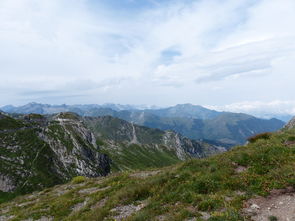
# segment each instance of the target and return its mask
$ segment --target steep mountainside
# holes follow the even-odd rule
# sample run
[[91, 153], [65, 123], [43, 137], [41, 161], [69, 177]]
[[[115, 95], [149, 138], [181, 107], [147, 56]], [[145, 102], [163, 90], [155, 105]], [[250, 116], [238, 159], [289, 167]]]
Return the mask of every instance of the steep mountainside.
[[294, 188], [295, 180], [295, 129], [285, 130], [273, 134], [262, 134], [252, 138], [248, 145], [234, 148], [230, 151], [204, 159], [195, 159], [162, 169], [114, 174], [105, 178], [99, 178], [89, 179], [81, 177], [75, 178], [70, 183], [52, 188], [23, 197], [18, 198], [8, 203], [0, 204], [0, 220], [28, 220], [32, 219], [53, 220], [126, 220], [130, 221], [147, 220], [169, 221], [184, 220], [234, 221], [261, 220], [292, 220], [294, 216], [295, 204], [295, 192]]
[[220, 152], [225, 151], [225, 149], [215, 145], [211, 145], [204, 142], [189, 139], [181, 135], [171, 131], [162, 131], [158, 129], [152, 129], [136, 125], [120, 119], [107, 116], [94, 118], [92, 117], [85, 117], [84, 120], [85, 124], [92, 130], [100, 144], [101, 148], [113, 159], [113, 164], [116, 169], [135, 169], [146, 168], [148, 165], [159, 166], [167, 165], [174, 162], [187, 159], [192, 157], [197, 158], [205, 157]]
[[15, 119], [4, 114], [0, 114], [0, 184], [0, 196], [14, 196], [10, 193], [19, 194], [64, 182], [75, 176], [82, 175], [88, 177], [106, 176], [110, 171], [127, 170], [161, 167], [194, 157], [200, 158], [224, 151], [224, 148], [202, 142], [191, 140], [173, 132], [141, 127], [113, 117], [101, 117], [97, 118], [81, 117], [73, 113], [66, 112], [55, 115], [45, 116], [36, 114], [20, 115]]
[[27, 116], [22, 120], [17, 120], [0, 113], [0, 198], [5, 195], [10, 196], [12, 192], [15, 194], [23, 193], [64, 182], [75, 176], [81, 175], [89, 177], [94, 177], [106, 175], [110, 172], [110, 158], [104, 154], [100, 153], [95, 141], [94, 135], [76, 118], [72, 115], [61, 114], [54, 116], [53, 120], [49, 121], [42, 116], [33, 114]]
[[224, 146], [232, 146], [242, 144], [244, 144], [249, 136], [265, 132], [270, 132], [278, 130], [284, 126], [284, 122], [276, 119], [272, 119], [268, 120], [264, 119], [259, 119], [249, 115], [232, 113], [222, 113], [214, 118], [205, 120], [190, 118], [173, 118], [161, 117], [144, 111], [140, 112], [120, 111], [119, 112], [108, 109], [100, 109], [90, 114], [101, 116], [108, 115], [117, 117], [134, 123], [152, 128], [157, 128], [163, 130], [173, 130], [191, 139], [201, 139], [211, 141], [216, 141]]

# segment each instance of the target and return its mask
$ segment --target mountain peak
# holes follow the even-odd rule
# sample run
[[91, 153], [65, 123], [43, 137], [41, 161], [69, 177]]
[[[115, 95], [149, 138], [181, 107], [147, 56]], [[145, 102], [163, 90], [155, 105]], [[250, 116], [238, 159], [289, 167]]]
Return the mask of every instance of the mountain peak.
[[71, 112], [63, 112], [59, 113], [54, 116], [54, 119], [60, 119], [75, 120], [80, 120], [80, 116], [78, 114]]

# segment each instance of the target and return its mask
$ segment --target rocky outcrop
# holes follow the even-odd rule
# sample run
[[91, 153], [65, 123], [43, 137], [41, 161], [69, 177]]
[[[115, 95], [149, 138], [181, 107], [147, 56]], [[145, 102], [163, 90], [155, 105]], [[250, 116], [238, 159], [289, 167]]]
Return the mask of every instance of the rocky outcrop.
[[[7, 116], [0, 118], [1, 129], [0, 132], [0, 145], [1, 149], [0, 166], [0, 191], [5, 192], [10, 192], [14, 191], [23, 192], [27, 192], [65, 182], [76, 176], [98, 177], [107, 175], [110, 171], [110, 158], [106, 155], [102, 153], [96, 143], [95, 137], [91, 131], [85, 127], [79, 116], [71, 113], [62, 113], [49, 118], [39, 115], [27, 115], [17, 120]], [[7, 124], [8, 129], [4, 128]]]
[[100, 117], [87, 117], [83, 119], [88, 126], [94, 133], [98, 138], [107, 140], [112, 141], [118, 144], [123, 142], [127, 145], [134, 144], [152, 148], [156, 148], [160, 150], [167, 149], [175, 155], [180, 160], [184, 160], [188, 158], [199, 158], [208, 156], [216, 153], [225, 151], [225, 149], [219, 146], [213, 145], [200, 141], [188, 139], [180, 134], [173, 131], [164, 131], [157, 129], [153, 129], [142, 126], [139, 126], [121, 119], [108, 116], [104, 116]]
[[2, 175], [0, 173], [0, 191], [5, 192], [10, 192], [14, 190], [15, 188], [15, 186], [13, 182], [8, 176]]
[[295, 128], [295, 117], [289, 121], [285, 126], [284, 128], [287, 129], [291, 129]]

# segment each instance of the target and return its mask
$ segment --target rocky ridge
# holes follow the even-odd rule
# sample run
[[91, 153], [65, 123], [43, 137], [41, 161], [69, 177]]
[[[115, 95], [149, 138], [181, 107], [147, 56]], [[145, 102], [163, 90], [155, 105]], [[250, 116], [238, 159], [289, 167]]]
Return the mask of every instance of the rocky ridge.
[[158, 129], [154, 129], [141, 126], [116, 118], [109, 116], [103, 116], [101, 117], [85, 117], [84, 120], [85, 124], [91, 129], [98, 140], [103, 140], [105, 144], [110, 144], [108, 145], [102, 145], [102, 148], [109, 152], [112, 155], [116, 154], [115, 158], [122, 156], [121, 151], [123, 145], [124, 152], [128, 151], [128, 147], [137, 147], [137, 149], [144, 149], [151, 151], [162, 153], [166, 151], [174, 156], [178, 160], [185, 160], [191, 158], [200, 158], [209, 156], [216, 153], [226, 151], [226, 149], [220, 146], [210, 144], [200, 141], [188, 139], [180, 134], [173, 131], [163, 131]]
[[0, 173], [0, 195], [9, 192], [20, 193], [27, 192], [49, 186], [64, 182], [75, 176], [80, 176], [94, 177], [107, 175], [110, 171], [110, 160], [107, 155], [100, 153], [93, 134], [84, 126], [82, 122], [77, 119], [68, 118], [67, 115], [59, 114], [55, 116], [51, 121], [40, 115], [28, 115], [21, 119], [14, 119], [1, 113], [0, 122], [0, 136], [1, 156], [0, 160], [1, 164]]
[[291, 129], [295, 128], [295, 117], [293, 118], [286, 124], [284, 128], [287, 129]]

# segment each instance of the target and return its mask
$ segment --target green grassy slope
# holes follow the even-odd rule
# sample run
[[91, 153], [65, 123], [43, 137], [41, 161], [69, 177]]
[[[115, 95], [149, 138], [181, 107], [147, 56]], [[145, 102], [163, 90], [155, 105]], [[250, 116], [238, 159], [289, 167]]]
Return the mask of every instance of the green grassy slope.
[[[112, 175], [106, 178], [94, 179], [76, 179], [68, 184], [47, 189], [42, 192], [27, 196], [18, 198], [11, 202], [0, 205], [3, 216], [13, 216], [13, 220], [32, 218], [50, 217], [54, 220], [115, 220], [127, 207], [134, 212], [128, 215], [125, 220], [183, 220], [194, 217], [198, 220], [202, 220], [201, 216], [203, 212], [210, 214], [210, 221], [227, 221], [246, 220], [242, 215], [241, 210], [244, 201], [256, 195], [266, 196], [272, 190], [291, 186], [295, 186], [295, 145], [290, 142], [287, 146], [285, 141], [294, 141], [295, 130], [288, 131], [279, 132], [269, 136], [262, 136], [258, 139], [252, 139], [252, 143], [245, 146], [237, 147], [228, 152], [205, 159], [192, 160], [155, 171], [141, 171], [134, 173], [121, 173]], [[238, 172], [239, 167], [244, 169]]]
[[133, 144], [129, 145], [124, 143], [118, 145], [118, 148], [114, 149], [111, 149], [106, 146], [101, 146], [102, 152], [107, 154], [112, 160], [112, 171], [114, 172], [118, 171], [133, 170], [140, 170], [163, 167], [174, 164], [182, 161], [178, 159], [174, 152], [170, 151], [164, 146], [160, 148], [155, 148], [149, 145], [143, 145]]
[[[85, 118], [84, 121], [93, 132], [97, 140], [97, 144], [102, 152], [108, 155], [112, 160], [112, 171], [114, 172], [118, 171], [153, 168], [166, 166], [174, 164], [180, 161], [174, 152], [169, 150], [165, 146], [161, 146], [161, 141], [164, 131], [136, 126], [117, 118], [106, 116], [107, 117], [93, 118]], [[134, 138], [133, 133], [133, 129], [136, 133], [137, 144], [131, 142]]]
[[140, 169], [147, 169], [166, 166], [173, 164], [192, 157], [205, 157], [224, 150], [216, 146], [208, 144], [204, 142], [190, 140], [182, 136], [171, 131], [164, 131], [157, 129], [153, 129], [146, 127], [133, 124], [121, 119], [108, 116], [104, 116], [102, 117], [87, 117], [83, 118], [84, 122], [93, 133], [97, 140], [97, 144], [102, 152], [107, 154], [112, 160], [112, 165], [113, 171], [118, 171]]

